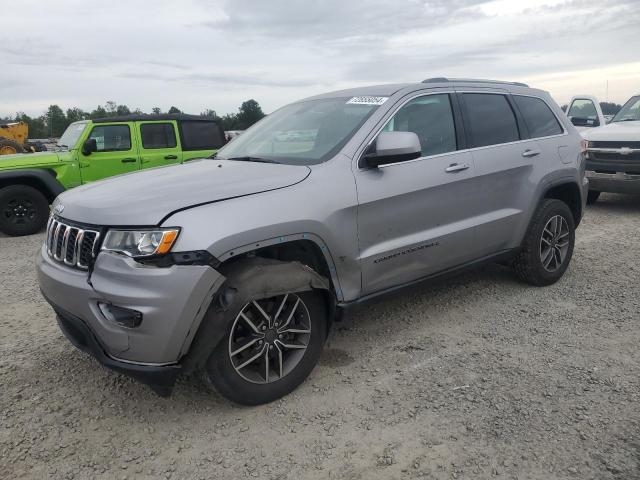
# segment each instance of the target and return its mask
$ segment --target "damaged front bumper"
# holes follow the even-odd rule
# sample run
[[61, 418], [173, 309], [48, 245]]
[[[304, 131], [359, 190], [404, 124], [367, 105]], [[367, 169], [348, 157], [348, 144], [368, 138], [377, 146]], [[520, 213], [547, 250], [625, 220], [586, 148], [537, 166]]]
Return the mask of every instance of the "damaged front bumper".
[[[181, 360], [187, 354], [205, 313], [225, 278], [212, 267], [204, 265], [175, 265], [165, 268], [140, 264], [129, 257], [109, 252], [100, 252], [91, 273], [74, 269], [51, 258], [43, 246], [37, 262], [37, 269], [41, 291], [56, 313], [60, 327], [65, 335], [75, 346], [97, 358], [103, 365], [128, 375], [150, 386], [160, 395], [168, 395], [182, 367]], [[109, 314], [109, 308], [118, 312], [135, 312], [138, 321], [124, 324], [121, 319]]]

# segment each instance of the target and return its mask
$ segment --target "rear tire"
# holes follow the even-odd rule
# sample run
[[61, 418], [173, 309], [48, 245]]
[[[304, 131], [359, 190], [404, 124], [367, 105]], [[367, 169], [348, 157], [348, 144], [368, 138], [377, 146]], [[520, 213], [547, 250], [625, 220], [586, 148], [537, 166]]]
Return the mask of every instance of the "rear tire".
[[601, 193], [600, 191], [590, 190], [588, 192], [587, 201], [587, 205], [592, 205], [596, 203]]
[[572, 213], [568, 206], [562, 201], [555, 199], [545, 199], [539, 207], [533, 217], [522, 245], [522, 249], [512, 264], [514, 271], [521, 280], [536, 286], [544, 286], [553, 284], [563, 276], [571, 260], [575, 242], [575, 225]]
[[[318, 291], [288, 292], [286, 301], [284, 295], [259, 300], [259, 305], [271, 320], [267, 320], [253, 302], [254, 297], [259, 298], [258, 291], [248, 286], [239, 290], [231, 306], [225, 314], [226, 334], [216, 347], [207, 362], [204, 373], [209, 381], [221, 395], [234, 402], [244, 405], [259, 405], [274, 401], [292, 392], [306, 379], [316, 365], [321, 354], [325, 339], [328, 320], [328, 310], [322, 294]], [[304, 332], [308, 329], [310, 333], [279, 333], [289, 330]], [[292, 315], [288, 324], [282, 323]], [[248, 323], [243, 316], [250, 317]]]
[[49, 213], [49, 203], [43, 194], [35, 188], [25, 185], [13, 185], [0, 189], [0, 231], [10, 236], [21, 236], [33, 234], [42, 230], [46, 224]]
[[24, 148], [18, 143], [12, 140], [5, 138], [0, 138], [0, 156], [3, 155], [13, 154], [20, 153], [24, 153]]

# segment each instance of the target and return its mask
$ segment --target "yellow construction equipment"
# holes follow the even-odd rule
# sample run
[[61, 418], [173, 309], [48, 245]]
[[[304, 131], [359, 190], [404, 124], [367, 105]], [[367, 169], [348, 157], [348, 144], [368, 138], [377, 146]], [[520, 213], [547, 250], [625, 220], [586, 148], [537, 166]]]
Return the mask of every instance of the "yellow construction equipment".
[[0, 124], [0, 155], [5, 155], [9, 154], [35, 152], [40, 150], [39, 145], [30, 143], [28, 141], [28, 125], [24, 122], [13, 122], [15, 123]]

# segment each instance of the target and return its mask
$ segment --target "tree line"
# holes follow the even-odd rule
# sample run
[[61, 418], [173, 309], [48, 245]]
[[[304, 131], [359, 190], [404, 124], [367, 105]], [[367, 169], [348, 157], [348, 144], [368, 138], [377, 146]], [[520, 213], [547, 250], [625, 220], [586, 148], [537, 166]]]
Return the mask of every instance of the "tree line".
[[[0, 123], [25, 122], [29, 127], [29, 138], [59, 138], [70, 123], [82, 120], [113, 117], [135, 114], [146, 114], [138, 108], [132, 110], [126, 105], [118, 104], [114, 101], [107, 101], [104, 105], [100, 105], [95, 109], [89, 112], [76, 107], [63, 110], [58, 104], [50, 105], [44, 113], [37, 117], [32, 117], [22, 112], [18, 112], [12, 117], [0, 118]], [[222, 123], [224, 130], [244, 130], [265, 116], [258, 102], [253, 98], [242, 103], [237, 112], [224, 115], [220, 118], [214, 109], [205, 109], [200, 115], [218, 119]], [[179, 108], [172, 106], [164, 113], [160, 107], [153, 107], [149, 114], [153, 115], [183, 113]]]

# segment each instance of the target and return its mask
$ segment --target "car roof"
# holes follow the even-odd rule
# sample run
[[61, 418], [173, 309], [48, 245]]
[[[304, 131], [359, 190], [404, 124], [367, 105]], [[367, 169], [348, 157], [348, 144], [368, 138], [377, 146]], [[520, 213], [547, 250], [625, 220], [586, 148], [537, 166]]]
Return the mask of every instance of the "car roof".
[[327, 98], [358, 96], [391, 96], [400, 91], [410, 92], [414, 90], [421, 90], [427, 88], [466, 87], [499, 89], [507, 91], [511, 93], [534, 93], [538, 95], [546, 94], [548, 92], [529, 87], [526, 83], [481, 79], [436, 77], [434, 78], [429, 78], [420, 82], [380, 85], [366, 86], [329, 92], [309, 97], [300, 101], [313, 100]]
[[198, 121], [219, 123], [219, 120], [211, 117], [183, 114], [133, 114], [131, 115], [117, 116], [93, 119], [94, 123], [124, 122], [137, 121], [173, 120], [180, 121]]

